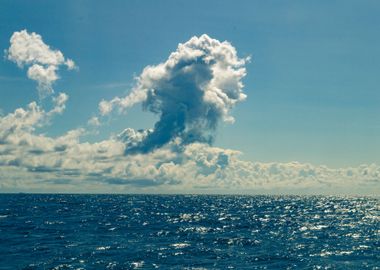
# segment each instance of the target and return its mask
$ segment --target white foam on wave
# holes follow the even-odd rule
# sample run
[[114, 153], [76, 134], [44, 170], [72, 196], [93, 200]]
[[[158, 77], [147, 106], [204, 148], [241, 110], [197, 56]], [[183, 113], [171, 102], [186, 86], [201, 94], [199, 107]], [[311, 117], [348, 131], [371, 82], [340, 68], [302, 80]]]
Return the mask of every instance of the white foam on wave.
[[136, 262], [132, 262], [131, 265], [134, 269], [140, 268], [144, 265], [144, 261], [138, 261]]
[[190, 246], [190, 244], [186, 243], [174, 243], [176, 244], [171, 244], [171, 246], [178, 249], [183, 248]]
[[99, 246], [101, 247], [97, 247], [96, 250], [101, 251], [107, 250], [110, 249], [110, 246]]

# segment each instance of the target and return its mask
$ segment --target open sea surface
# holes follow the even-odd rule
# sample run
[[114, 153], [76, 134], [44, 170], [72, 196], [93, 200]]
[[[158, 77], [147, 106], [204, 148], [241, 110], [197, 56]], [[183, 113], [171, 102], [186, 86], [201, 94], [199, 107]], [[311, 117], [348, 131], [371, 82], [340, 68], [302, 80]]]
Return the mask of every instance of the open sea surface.
[[0, 269], [184, 269], [380, 269], [380, 199], [375, 197], [269, 196], [147, 195], [59, 195], [1, 194], [0, 199]]

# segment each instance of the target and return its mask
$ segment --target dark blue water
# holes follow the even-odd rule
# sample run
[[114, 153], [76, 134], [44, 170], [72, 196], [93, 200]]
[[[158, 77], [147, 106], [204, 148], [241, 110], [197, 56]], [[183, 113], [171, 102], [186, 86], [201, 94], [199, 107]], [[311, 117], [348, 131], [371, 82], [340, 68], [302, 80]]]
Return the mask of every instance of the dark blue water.
[[19, 195], [0, 195], [0, 269], [221, 269], [380, 269], [380, 198], [256, 196], [175, 196], [127, 195]]

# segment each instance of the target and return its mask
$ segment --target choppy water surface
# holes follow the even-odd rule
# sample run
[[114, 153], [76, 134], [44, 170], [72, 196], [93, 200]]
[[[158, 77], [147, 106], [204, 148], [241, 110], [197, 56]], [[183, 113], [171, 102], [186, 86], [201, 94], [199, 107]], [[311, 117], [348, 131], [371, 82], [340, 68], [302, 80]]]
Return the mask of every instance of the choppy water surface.
[[165, 196], [139, 195], [19, 195], [0, 195], [0, 269], [221, 269], [380, 269], [380, 198], [256, 196]]

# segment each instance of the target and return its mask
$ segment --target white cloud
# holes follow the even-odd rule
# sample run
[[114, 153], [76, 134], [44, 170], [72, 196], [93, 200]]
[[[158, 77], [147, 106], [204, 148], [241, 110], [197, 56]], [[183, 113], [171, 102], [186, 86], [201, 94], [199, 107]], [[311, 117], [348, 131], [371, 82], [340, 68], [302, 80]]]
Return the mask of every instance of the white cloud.
[[[375, 164], [336, 169], [295, 162], [283, 163], [266, 163], [242, 161], [238, 151], [212, 147], [198, 139], [204, 135], [202, 128], [207, 131], [214, 131], [209, 125], [215, 124], [219, 121], [231, 121], [230, 110], [236, 103], [245, 99], [241, 81], [245, 74], [244, 64], [247, 60], [237, 58], [236, 51], [230, 43], [217, 41], [205, 35], [198, 38], [194, 37], [184, 44], [180, 44], [165, 63], [146, 67], [138, 79], [136, 88], [126, 98], [116, 98], [110, 101], [102, 101], [99, 106], [102, 113], [107, 114], [115, 107], [123, 110], [140, 101], [153, 112], [169, 115], [175, 115], [182, 112], [174, 103], [187, 105], [188, 99], [199, 103], [189, 103], [186, 112], [186, 121], [181, 122], [174, 118], [166, 119], [168, 124], [173, 119], [185, 127], [167, 142], [151, 149], [147, 152], [137, 151], [133, 154], [126, 155], [125, 150], [139, 146], [157, 130], [158, 126], [150, 130], [136, 130], [127, 128], [117, 136], [95, 143], [81, 142], [81, 137], [87, 132], [80, 128], [69, 131], [59, 137], [50, 137], [38, 132], [39, 128], [50, 123], [53, 116], [64, 112], [68, 96], [63, 92], [53, 98], [53, 108], [47, 112], [35, 102], [31, 102], [26, 108], [18, 108], [14, 112], [0, 116], [0, 191], [109, 192], [165, 192], [214, 193], [253, 192], [267, 193], [275, 191], [279, 193], [348, 193], [363, 192], [369, 194], [378, 194], [380, 186], [380, 166]], [[61, 51], [51, 50], [36, 33], [29, 34], [24, 30], [13, 35], [7, 57], [19, 65], [31, 65], [27, 75], [46, 87], [57, 79], [56, 69], [61, 65], [66, 65], [70, 69], [75, 67], [69, 58], [65, 60]], [[184, 135], [201, 136], [183, 145]], [[98, 126], [100, 122], [96, 116], [89, 120], [88, 125]], [[189, 96], [182, 92], [189, 89], [189, 84], [192, 91]], [[195, 99], [192, 95], [200, 93], [201, 99]], [[214, 119], [209, 113], [209, 111], [215, 112]]]
[[[99, 110], [101, 114], [102, 115], [106, 115], [110, 113], [112, 111], [113, 107], [113, 101], [110, 102], [103, 100], [99, 103]], [[114, 100], [116, 100], [115, 98]]]
[[63, 54], [58, 50], [52, 50], [48, 45], [44, 43], [41, 36], [33, 32], [29, 34], [26, 30], [23, 30], [18, 32], [14, 32], [10, 40], [11, 45], [8, 50], [8, 59], [13, 61], [17, 63], [21, 67], [27, 64], [29, 65], [32, 64], [37, 63], [45, 65], [50, 65], [57, 66], [63, 64], [65, 60]]
[[54, 107], [49, 113], [48, 111], [48, 116], [50, 116], [56, 114], [62, 114], [66, 108], [66, 103], [69, 97], [68, 96], [66, 93], [59, 93], [58, 96], [54, 97], [53, 98]]
[[38, 89], [41, 97], [44, 97], [53, 93], [52, 83], [58, 79], [58, 77], [56, 73], [57, 67], [55, 66], [49, 66], [45, 68], [46, 67], [36, 64], [35, 64], [29, 68], [27, 72], [27, 77], [38, 82]]
[[[22, 108], [18, 108], [12, 113], [10, 113], [2, 117], [0, 115], [0, 144], [16, 144], [24, 142], [24, 139], [34, 137], [33, 133], [35, 130], [37, 128], [47, 124], [51, 119], [54, 115], [63, 113], [66, 103], [68, 99], [68, 95], [64, 93], [60, 93], [58, 96], [53, 99], [54, 107], [49, 111], [44, 111], [36, 102], [32, 102], [28, 105], [26, 109]], [[42, 138], [40, 135], [36, 137]]]
[[351, 168], [332, 169], [325, 166], [317, 166], [295, 162], [285, 163], [255, 163], [241, 160], [237, 151], [209, 146], [205, 144], [195, 143], [182, 147], [182, 151], [178, 151], [179, 145], [173, 142], [148, 154], [124, 155], [125, 141], [131, 138], [138, 139], [141, 134], [130, 129], [126, 130], [116, 137], [94, 143], [80, 142], [80, 136], [84, 133], [84, 129], [76, 129], [56, 138], [35, 134], [35, 127], [42, 123], [41, 119], [48, 114], [33, 103], [26, 109], [18, 109], [13, 113], [0, 118], [0, 178], [3, 188], [15, 189], [51, 190], [60, 191], [63, 186], [67, 191], [122, 192], [142, 191], [151, 192], [221, 192], [270, 192], [274, 190], [291, 193], [310, 192], [318, 193], [324, 190], [337, 193], [349, 190], [353, 192], [365, 188], [367, 193], [376, 192], [380, 185], [380, 166], [372, 164]]
[[88, 120], [88, 125], [96, 127], [101, 125], [101, 124], [98, 117], [95, 116], [91, 118]]
[[164, 62], [154, 66], [147, 66], [136, 79], [136, 85], [130, 94], [125, 97], [116, 97], [110, 101], [100, 101], [99, 110], [102, 115], [108, 114], [115, 108], [122, 112], [137, 103], [143, 102], [143, 108], [160, 116], [151, 132], [139, 143], [127, 148], [127, 152], [131, 153], [140, 152], [148, 152], [160, 147], [173, 140], [180, 138], [183, 144], [195, 142], [212, 142], [217, 125], [220, 121], [233, 122], [233, 118], [230, 114], [230, 110], [239, 102], [243, 101], [246, 97], [244, 93], [242, 80], [246, 73], [245, 65], [248, 59], [239, 58], [235, 48], [227, 41], [221, 42], [206, 35], [192, 38], [184, 44], [179, 44], [177, 50], [170, 54], [169, 58]]
[[200, 84], [199, 87], [203, 94], [203, 99], [218, 108], [226, 121], [232, 121], [233, 119], [229, 114], [229, 109], [234, 106], [237, 102], [244, 100], [247, 96], [242, 92], [243, 86], [241, 79], [247, 74], [244, 66], [249, 59], [238, 59], [236, 49], [227, 41], [221, 42], [205, 34], [201, 36], [192, 38], [184, 44], [179, 44], [177, 50], [170, 55], [166, 62], [153, 66], [147, 66], [140, 75], [136, 78], [137, 84], [130, 94], [123, 98], [117, 97], [109, 101], [102, 101], [100, 104], [100, 110], [103, 115], [110, 113], [115, 106], [122, 111], [137, 103], [146, 101], [148, 92], [157, 90], [157, 88], [161, 88], [169, 93], [174, 91], [173, 79], [178, 79], [178, 76], [188, 77], [196, 84]]
[[21, 68], [25, 66], [28, 66], [27, 74], [30, 79], [35, 80], [38, 84], [39, 93], [42, 98], [54, 92], [52, 86], [55, 81], [59, 79], [57, 72], [61, 65], [65, 65], [70, 70], [76, 68], [74, 61], [70, 59], [66, 59], [61, 51], [52, 49], [43, 41], [41, 36], [33, 32], [29, 33], [25, 30], [14, 32], [10, 40], [10, 47], [6, 51], [6, 55], [8, 59], [16, 63]]
[[65, 62], [66, 67], [67, 65], [68, 70], [72, 70], [77, 68], [77, 66], [76, 66], [74, 61], [71, 59], [67, 59]]

